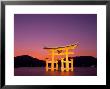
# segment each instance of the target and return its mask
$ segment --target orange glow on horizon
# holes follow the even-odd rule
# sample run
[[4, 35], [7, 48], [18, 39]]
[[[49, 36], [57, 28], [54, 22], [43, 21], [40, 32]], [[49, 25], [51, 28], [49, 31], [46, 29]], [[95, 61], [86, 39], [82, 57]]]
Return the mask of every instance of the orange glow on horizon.
[[44, 60], [45, 56], [45, 55], [40, 53], [36, 51], [31, 51], [27, 50], [27, 51], [22, 50], [19, 50], [15, 51], [14, 57], [15, 56], [28, 55], [38, 59], [40, 60]]
[[[40, 60], [45, 60], [46, 57], [49, 58], [51, 57], [46, 55], [48, 54], [42, 53], [40, 53], [37, 51], [23, 50], [15, 50], [15, 52], [14, 56], [28, 55], [34, 57], [34, 58], [38, 58]], [[97, 53], [94, 51], [80, 51], [80, 52], [75, 50], [74, 52], [76, 53], [72, 55], [70, 55], [71, 57], [80, 56], [92, 56], [96, 58], [97, 58]], [[60, 56], [63, 57], [65, 56]], [[57, 59], [57, 56], [56, 57]]]

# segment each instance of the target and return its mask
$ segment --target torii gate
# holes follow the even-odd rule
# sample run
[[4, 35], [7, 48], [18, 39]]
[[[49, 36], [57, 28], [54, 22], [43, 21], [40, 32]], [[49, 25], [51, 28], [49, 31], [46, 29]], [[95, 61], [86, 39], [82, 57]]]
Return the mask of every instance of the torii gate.
[[[75, 49], [77, 45], [78, 44], [71, 44], [73, 45], [68, 45], [64, 47], [50, 48], [45, 47], [44, 49], [45, 49], [50, 52], [52, 53], [48, 55], [51, 55], [52, 59], [51, 60], [47, 60], [49, 58], [46, 58], [46, 71], [48, 71], [50, 68], [52, 72], [53, 71], [56, 70], [54, 69], [58, 70], [58, 60], [61, 60], [61, 71], [65, 71], [63, 70], [69, 71], [69, 70], [73, 71], [74, 70], [73, 67], [73, 59], [70, 60], [70, 62], [68, 58], [70, 54], [74, 54], [74, 52], [69, 52], [70, 49]], [[58, 56], [62, 55], [66, 55], [66, 61], [64, 61], [64, 58], [59, 59], [55, 59], [56, 54]], [[49, 68], [48, 64], [51, 63], [51, 67]], [[69, 67], [69, 63], [71, 66], [72, 67]], [[56, 64], [56, 67], [53, 65]], [[63, 65], [66, 64], [65, 66]]]

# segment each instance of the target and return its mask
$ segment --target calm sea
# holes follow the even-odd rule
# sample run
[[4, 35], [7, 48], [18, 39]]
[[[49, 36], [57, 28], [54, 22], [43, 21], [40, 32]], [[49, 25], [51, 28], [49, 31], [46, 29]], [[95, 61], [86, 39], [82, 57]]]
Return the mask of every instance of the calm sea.
[[62, 72], [61, 72], [59, 68], [59, 71], [50, 71], [46, 72], [45, 69], [45, 67], [21, 67], [19, 68], [15, 68], [14, 71], [14, 75], [17, 76], [97, 76], [97, 68], [93, 67], [74, 67], [74, 71], [72, 73], [71, 71], [67, 72], [66, 71]]

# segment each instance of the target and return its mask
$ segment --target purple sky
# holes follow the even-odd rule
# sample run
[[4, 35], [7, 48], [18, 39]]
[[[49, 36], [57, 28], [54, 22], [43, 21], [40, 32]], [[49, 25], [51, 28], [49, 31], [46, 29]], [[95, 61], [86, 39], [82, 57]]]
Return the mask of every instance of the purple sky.
[[75, 42], [79, 42], [80, 43], [76, 49], [73, 51], [75, 51], [75, 55], [73, 56], [83, 56], [81, 55], [88, 56], [92, 56], [97, 57], [97, 15], [95, 14], [15, 14], [14, 17], [14, 36], [15, 56], [22, 55], [30, 55], [34, 57], [36, 57], [40, 59], [43, 59], [45, 55], [45, 51], [43, 48], [44, 46], [48, 47], [52, 47], [63, 46], [71, 44]]

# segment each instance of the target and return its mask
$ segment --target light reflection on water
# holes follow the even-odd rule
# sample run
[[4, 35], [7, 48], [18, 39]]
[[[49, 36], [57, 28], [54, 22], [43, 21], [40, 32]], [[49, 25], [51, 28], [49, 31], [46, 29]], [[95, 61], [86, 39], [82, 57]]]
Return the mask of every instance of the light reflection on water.
[[57, 71], [48, 71], [47, 70], [46, 75], [55, 76], [73, 76], [74, 74], [74, 72], [68, 71], [69, 72], [63, 71], [65, 72]]
[[44, 67], [21, 67], [19, 68], [15, 68], [14, 71], [14, 75], [17, 76], [96, 76], [97, 74], [97, 68], [89, 67], [74, 67], [74, 71], [73, 72], [71, 71], [65, 72], [67, 71], [61, 72], [60, 70], [58, 71], [47, 71], [47, 73]]

